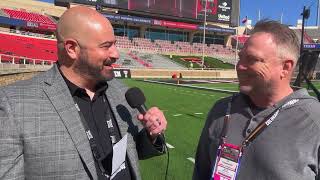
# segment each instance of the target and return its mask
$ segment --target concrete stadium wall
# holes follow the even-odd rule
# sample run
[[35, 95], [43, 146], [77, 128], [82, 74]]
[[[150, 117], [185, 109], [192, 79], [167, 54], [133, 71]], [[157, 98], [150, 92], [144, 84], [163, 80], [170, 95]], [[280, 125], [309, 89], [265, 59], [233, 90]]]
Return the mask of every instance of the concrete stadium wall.
[[0, 63], [0, 75], [5, 75], [12, 74], [23, 73], [34, 72], [45, 71], [52, 67], [52, 65], [38, 65], [22, 64], [18, 64], [4, 63]]
[[[205, 78], [228, 79], [233, 79], [237, 78], [236, 72], [233, 70], [183, 70], [155, 69], [131, 69], [131, 77], [134, 78], [171, 78], [173, 74], [176, 74], [179, 78], [180, 72], [183, 78]], [[15, 82], [15, 81], [28, 79], [32, 77], [42, 71], [48, 70], [51, 66], [34, 65], [4, 64], [0, 64], [0, 86], [8, 85]]]
[[177, 74], [178, 78], [181, 72], [183, 78], [209, 78], [228, 79], [232, 79], [237, 78], [237, 73], [233, 70], [179, 70], [159, 69], [131, 69], [131, 77], [134, 78], [171, 78], [173, 74]]
[[51, 66], [45, 65], [34, 65], [14, 64], [7, 64], [4, 63], [0, 64], [0, 86], [2, 86], [10, 84], [15, 82], [15, 81], [28, 79], [32, 77], [40, 72], [48, 70]]
[[3, 86], [14, 83], [15, 82], [21, 80], [29, 79], [31, 78], [38, 73], [40, 72], [26, 72], [24, 73], [10, 74], [0, 75], [0, 86]]
[[0, 31], [3, 32], [10, 32], [10, 28], [8, 27], [0, 27]]

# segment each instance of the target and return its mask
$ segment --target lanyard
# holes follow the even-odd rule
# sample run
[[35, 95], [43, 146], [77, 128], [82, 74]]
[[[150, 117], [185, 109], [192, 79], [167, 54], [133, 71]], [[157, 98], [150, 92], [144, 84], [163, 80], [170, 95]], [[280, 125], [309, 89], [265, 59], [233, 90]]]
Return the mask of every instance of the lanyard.
[[[247, 147], [250, 143], [254, 141], [258, 135], [262, 133], [275, 119], [279, 114], [282, 109], [288, 106], [291, 106], [295, 104], [300, 100], [298, 99], [292, 99], [281, 106], [275, 110], [268, 116], [246, 137], [242, 143], [242, 147]], [[224, 144], [226, 137], [230, 120], [231, 106], [235, 96], [234, 94], [228, 104], [228, 106], [225, 117], [224, 118], [224, 122], [222, 131], [221, 136], [221, 140]]]
[[[91, 132], [87, 122], [77, 103], [76, 102], [75, 98], [73, 98], [75, 103], [75, 106], [78, 112], [82, 123], [85, 129], [85, 132], [88, 138], [91, 149], [94, 157], [98, 164], [99, 168], [101, 171], [103, 176], [107, 177], [108, 180], [110, 177], [104, 167], [102, 163], [102, 162], [105, 158], [106, 157], [102, 156], [98, 149], [97, 144]], [[110, 112], [109, 107], [106, 107], [107, 111], [107, 113], [106, 115], [108, 120], [106, 121], [111, 140], [113, 145], [117, 142], [116, 135], [116, 133], [114, 125], [113, 125]], [[104, 96], [103, 99], [104, 103], [106, 103], [106, 100]]]
[[223, 143], [227, 142], [226, 141], [227, 134], [229, 125], [230, 117], [231, 109], [231, 105], [235, 96], [235, 93], [231, 98], [231, 99], [228, 103], [228, 108], [227, 106], [226, 114], [224, 118], [224, 122], [222, 131], [221, 136], [221, 143], [219, 144]]

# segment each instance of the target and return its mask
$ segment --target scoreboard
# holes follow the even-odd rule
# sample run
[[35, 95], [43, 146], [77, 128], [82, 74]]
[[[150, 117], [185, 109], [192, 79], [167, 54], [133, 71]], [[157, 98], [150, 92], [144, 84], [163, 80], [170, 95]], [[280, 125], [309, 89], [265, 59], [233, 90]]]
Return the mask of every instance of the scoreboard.
[[106, 7], [116, 8], [139, 12], [143, 12], [162, 15], [178, 17], [182, 18], [193, 19], [202, 21], [204, 19], [205, 11], [206, 9], [207, 21], [229, 24], [232, 18], [232, 4], [234, 0], [54, 0], [61, 2], [61, 1], [70, 2], [89, 5], [98, 5]]

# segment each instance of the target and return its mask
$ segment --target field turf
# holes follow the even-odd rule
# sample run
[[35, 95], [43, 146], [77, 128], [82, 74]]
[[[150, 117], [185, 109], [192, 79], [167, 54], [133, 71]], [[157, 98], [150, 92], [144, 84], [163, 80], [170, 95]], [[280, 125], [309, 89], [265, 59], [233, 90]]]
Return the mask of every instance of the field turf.
[[[130, 79], [124, 80], [124, 83], [131, 87], [135, 86], [143, 90], [147, 100], [146, 104], [148, 107], [157, 106], [164, 112], [168, 122], [168, 125], [166, 133], [166, 142], [175, 147], [170, 150], [170, 159], [168, 175], [168, 180], [185, 180], [192, 179], [193, 168], [194, 164], [186, 158], [194, 158], [199, 137], [207, 115], [209, 110], [215, 102], [223, 97], [229, 96], [231, 94], [213, 92], [204, 90], [199, 90], [188, 88], [157, 84], [144, 82]], [[167, 155], [156, 157], [146, 160], [141, 160], [140, 162], [142, 178], [146, 180], [161, 180], [165, 178], [165, 172], [167, 159]]]
[[[148, 107], [157, 106], [164, 112], [168, 122], [168, 127], [166, 133], [166, 142], [175, 147], [173, 149], [169, 149], [170, 157], [168, 176], [168, 180], [187, 180], [192, 179], [193, 168], [194, 164], [186, 158], [194, 158], [199, 137], [204, 124], [208, 112], [214, 103], [221, 98], [229, 96], [231, 94], [217, 92], [206, 90], [199, 90], [190, 88], [144, 82], [132, 79], [125, 79], [122, 81], [130, 87], [138, 87], [143, 90], [147, 100], [146, 104]], [[167, 160], [167, 154], [149, 159], [140, 161], [140, 167], [143, 180], [164, 180]], [[238, 91], [238, 84], [226, 83], [200, 83], [191, 85], [196, 86]], [[314, 83], [316, 87], [320, 89], [320, 83]], [[309, 93], [313, 95], [315, 93]]]
[[239, 90], [238, 85], [237, 83], [201, 83], [197, 84], [191, 84], [194, 86], [205, 87], [219, 89], [230, 90], [237, 91]]

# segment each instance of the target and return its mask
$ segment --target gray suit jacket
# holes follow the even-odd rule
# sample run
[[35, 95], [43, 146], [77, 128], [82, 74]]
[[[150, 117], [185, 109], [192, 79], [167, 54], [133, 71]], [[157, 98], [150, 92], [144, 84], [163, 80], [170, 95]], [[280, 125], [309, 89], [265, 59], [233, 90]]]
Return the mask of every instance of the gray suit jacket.
[[[30, 179], [34, 180], [41, 179], [97, 179], [95, 164], [91, 149], [83, 126], [69, 90], [56, 65], [48, 71], [40, 74], [29, 80], [18, 82], [0, 89], [0, 179]], [[106, 92], [109, 101], [120, 130], [122, 136], [128, 133], [127, 157], [132, 168], [132, 177], [135, 179], [141, 179], [138, 167], [138, 157], [144, 158], [162, 154], [156, 150], [149, 140], [145, 131], [136, 118], [138, 112], [130, 107], [126, 102], [124, 94], [127, 89], [123, 84], [114, 79], [108, 82], [109, 86]]]

